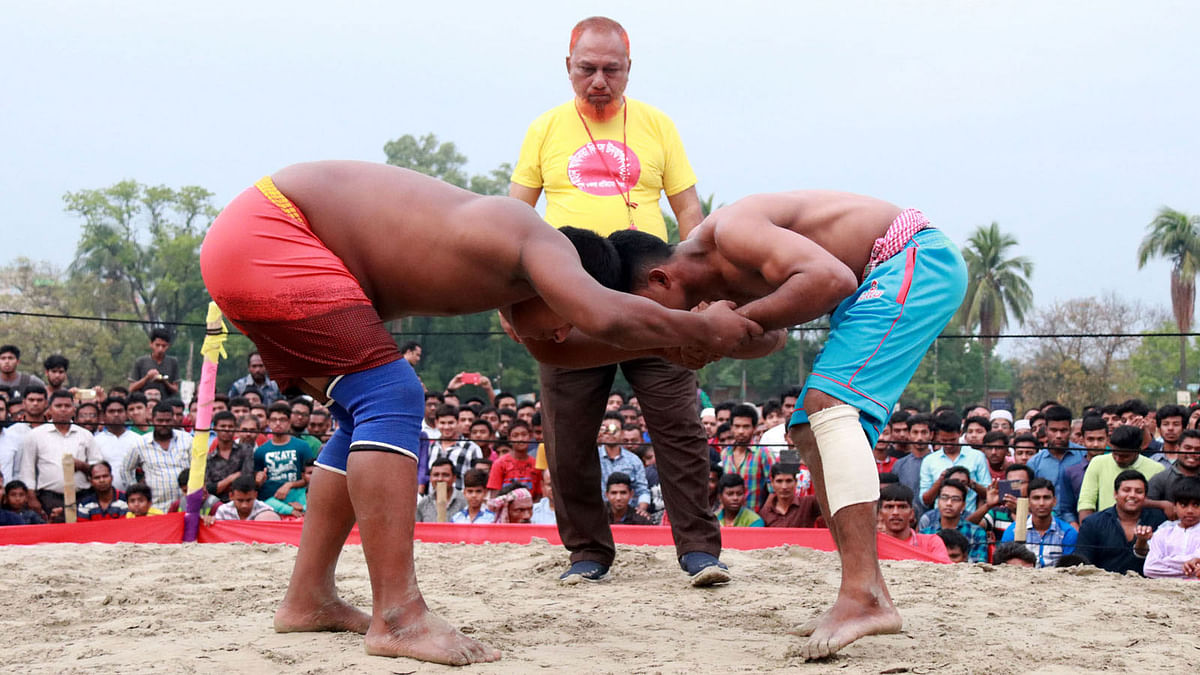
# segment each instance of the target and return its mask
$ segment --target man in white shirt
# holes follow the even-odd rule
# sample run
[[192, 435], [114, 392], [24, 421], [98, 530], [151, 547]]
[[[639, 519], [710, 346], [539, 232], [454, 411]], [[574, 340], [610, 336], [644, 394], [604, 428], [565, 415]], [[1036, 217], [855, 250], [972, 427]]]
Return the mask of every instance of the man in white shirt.
[[43, 424], [29, 432], [21, 442], [19, 476], [33, 492], [29, 500], [30, 508], [48, 514], [54, 509], [63, 507], [65, 479], [62, 462], [65, 454], [74, 455], [74, 482], [77, 495], [90, 489], [90, 465], [100, 461], [102, 457], [91, 433], [72, 423], [75, 407], [72, 395], [65, 391], [57, 391], [50, 395], [50, 424]]
[[142, 442], [143, 437], [129, 430], [126, 425], [127, 419], [126, 415], [127, 411], [125, 401], [119, 398], [108, 398], [102, 404], [103, 421], [105, 426], [95, 434], [95, 440], [102, 456], [111, 466], [117, 468], [112, 472], [113, 487], [123, 493], [127, 486], [122, 468], [130, 451]]
[[7, 400], [0, 398], [0, 481], [7, 482], [15, 479], [20, 445], [16, 434], [11, 431], [8, 422]]

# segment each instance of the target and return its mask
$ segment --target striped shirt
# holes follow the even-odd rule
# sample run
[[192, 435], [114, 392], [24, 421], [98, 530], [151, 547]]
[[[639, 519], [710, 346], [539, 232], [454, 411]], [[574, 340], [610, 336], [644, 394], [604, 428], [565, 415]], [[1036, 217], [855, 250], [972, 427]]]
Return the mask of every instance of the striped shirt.
[[734, 446], [728, 446], [721, 452], [721, 464], [725, 473], [734, 473], [740, 475], [745, 483], [746, 489], [745, 507], [753, 511], [764, 506], [768, 493], [766, 487], [770, 470], [774, 463], [771, 455], [766, 449], [756, 446], [748, 446], [746, 454], [739, 463], [734, 454]]
[[[970, 544], [970, 549], [967, 553], [970, 562], [988, 562], [988, 541], [986, 531], [981, 527], [970, 522], [964, 517], [960, 517], [956, 529], [965, 536]], [[919, 530], [920, 534], [936, 535], [942, 528], [940, 513], [936, 509], [928, 512], [922, 517]]]
[[[1033, 524], [1033, 516], [1028, 516], [1027, 525], [1025, 547], [1038, 556], [1037, 567], [1054, 567], [1061, 557], [1074, 552], [1077, 536], [1076, 530], [1063, 520], [1053, 516], [1049, 526], [1044, 534], [1038, 531]], [[1015, 542], [1015, 527], [1009, 527], [1001, 538], [1001, 542]]]
[[178, 485], [179, 474], [190, 466], [192, 435], [174, 428], [168, 447], [164, 450], [154, 438], [153, 433], [143, 436], [140, 443], [132, 448], [126, 457], [122, 469], [124, 482], [129, 486], [136, 483], [136, 469], [140, 466], [144, 475], [144, 482], [151, 488], [152, 498], [152, 507], [165, 511], [171, 502], [183, 496], [183, 492]]
[[483, 458], [483, 453], [480, 447], [472, 441], [464, 439], [459, 439], [448, 446], [444, 446], [440, 441], [436, 441], [431, 444], [429, 454], [428, 466], [431, 470], [433, 462], [440, 458], [448, 458], [454, 465], [455, 476], [454, 487], [461, 491], [464, 474], [470, 469], [475, 461]]

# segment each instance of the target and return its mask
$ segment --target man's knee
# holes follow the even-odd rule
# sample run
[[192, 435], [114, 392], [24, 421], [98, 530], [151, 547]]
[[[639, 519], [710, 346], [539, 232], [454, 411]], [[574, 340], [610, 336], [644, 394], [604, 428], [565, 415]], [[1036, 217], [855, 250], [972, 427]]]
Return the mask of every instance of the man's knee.
[[877, 472], [867, 437], [860, 424], [860, 413], [856, 408], [844, 404], [809, 413], [811, 431], [820, 457], [831, 515], [836, 514], [841, 508], [854, 504], [875, 502], [878, 498], [878, 483]]

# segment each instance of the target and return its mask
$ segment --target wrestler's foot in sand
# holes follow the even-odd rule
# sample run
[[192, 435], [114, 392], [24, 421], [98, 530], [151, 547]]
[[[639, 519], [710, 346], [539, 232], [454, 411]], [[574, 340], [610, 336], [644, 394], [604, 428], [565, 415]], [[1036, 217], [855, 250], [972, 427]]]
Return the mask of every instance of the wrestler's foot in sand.
[[[871, 635], [899, 633], [902, 627], [902, 619], [886, 595], [863, 594], [849, 597], [842, 593], [832, 608], [816, 620], [816, 625], [812, 627], [808, 641], [801, 647], [800, 654], [806, 660], [824, 659], [831, 656], [847, 645], [864, 636]], [[796, 632], [808, 628], [807, 623]]]
[[407, 612], [385, 622], [373, 620], [365, 638], [367, 653], [372, 655], [410, 658], [448, 665], [459, 666], [475, 663], [497, 661], [501, 655], [499, 651], [491, 648], [465, 635], [426, 609], [422, 609], [415, 612]]
[[338, 597], [326, 602], [303, 606], [298, 603], [290, 603], [286, 600], [276, 611], [274, 619], [274, 629], [280, 633], [294, 632], [339, 631], [366, 634], [371, 621], [370, 615], [352, 606]]
[[819, 615], [801, 624], [796, 628], [787, 632], [791, 635], [799, 637], [810, 637], [816, 629], [826, 618], [832, 611], [832, 606]]

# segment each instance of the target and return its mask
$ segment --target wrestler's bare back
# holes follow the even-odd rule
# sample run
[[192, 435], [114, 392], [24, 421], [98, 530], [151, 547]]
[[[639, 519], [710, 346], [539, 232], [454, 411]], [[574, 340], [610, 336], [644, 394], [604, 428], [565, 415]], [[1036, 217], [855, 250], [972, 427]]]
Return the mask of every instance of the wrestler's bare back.
[[541, 220], [533, 209], [518, 200], [477, 195], [415, 172], [385, 165], [351, 161], [323, 161], [290, 166], [271, 176], [279, 190], [299, 207], [315, 233], [356, 277], [384, 320], [410, 315], [455, 315], [490, 310], [533, 297], [536, 292], [523, 273], [522, 250], [532, 239], [559, 238], [568, 249], [570, 244]]
[[704, 229], [717, 227], [726, 220], [738, 219], [748, 212], [763, 216], [774, 225], [784, 228], [810, 239], [840, 260], [859, 276], [868, 263], [875, 240], [883, 236], [902, 209], [894, 204], [871, 197], [852, 193], [822, 190], [797, 190], [786, 192], [752, 195], [714, 212], [708, 221], [692, 232], [689, 238], [706, 236]]
[[830, 311], [857, 286], [868, 263], [874, 242], [883, 235], [902, 209], [888, 202], [860, 195], [833, 191], [802, 190], [782, 193], [752, 195], [713, 212], [675, 250], [678, 257], [702, 262], [701, 267], [710, 271], [697, 286], [694, 300], [729, 299], [739, 304], [741, 313], [770, 330], [805, 322]]

